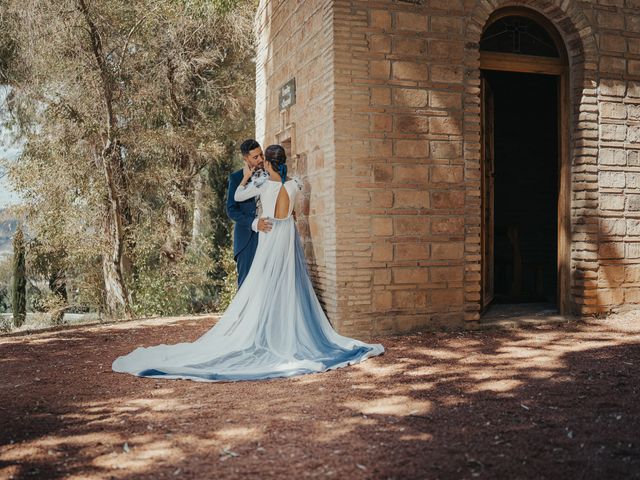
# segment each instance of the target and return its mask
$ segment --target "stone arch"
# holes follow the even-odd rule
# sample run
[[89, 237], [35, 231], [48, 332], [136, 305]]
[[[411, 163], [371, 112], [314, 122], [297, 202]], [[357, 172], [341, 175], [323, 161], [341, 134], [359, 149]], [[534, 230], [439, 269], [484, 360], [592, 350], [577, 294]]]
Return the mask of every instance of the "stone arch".
[[[480, 180], [481, 160], [480, 117], [480, 41], [483, 30], [493, 12], [506, 7], [518, 7], [532, 10], [542, 15], [554, 26], [564, 42], [569, 64], [569, 100], [570, 104], [569, 150], [570, 172], [573, 180], [579, 172], [581, 185], [589, 185], [583, 189], [597, 189], [597, 169], [588, 167], [597, 164], [598, 129], [597, 86], [598, 48], [593, 30], [585, 15], [575, 3], [564, 0], [530, 0], [526, 1], [496, 0], [488, 1], [484, 0], [475, 7], [467, 19], [465, 30], [465, 50], [464, 55], [465, 83], [463, 129], [464, 158], [466, 183], [465, 206], [465, 222], [468, 227], [465, 236], [465, 320], [476, 321], [480, 318], [481, 235], [480, 228], [481, 209]], [[571, 207], [570, 230], [586, 216], [597, 216], [597, 200], [586, 209], [579, 210]], [[577, 258], [573, 244], [571, 248], [571, 291], [576, 279], [574, 272], [595, 266], [580, 264], [588, 261]], [[572, 200], [576, 193], [576, 182], [572, 180], [569, 187]], [[572, 292], [571, 303], [575, 305], [577, 299]]]

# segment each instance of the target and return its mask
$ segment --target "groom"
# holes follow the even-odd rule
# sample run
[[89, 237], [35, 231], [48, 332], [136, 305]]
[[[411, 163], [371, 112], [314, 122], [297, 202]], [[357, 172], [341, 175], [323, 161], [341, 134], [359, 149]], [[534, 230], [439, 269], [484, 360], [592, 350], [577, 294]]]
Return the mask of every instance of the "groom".
[[244, 161], [244, 167], [229, 175], [229, 183], [226, 209], [228, 217], [235, 222], [234, 233], [234, 259], [236, 263], [238, 274], [238, 288], [242, 285], [250, 268], [254, 258], [258, 242], [258, 231], [267, 232], [271, 230], [271, 223], [264, 218], [257, 219], [257, 207], [255, 198], [240, 202], [234, 201], [234, 196], [246, 169], [262, 168], [264, 160], [263, 152], [258, 142], [253, 139], [247, 139], [241, 144], [240, 148]]

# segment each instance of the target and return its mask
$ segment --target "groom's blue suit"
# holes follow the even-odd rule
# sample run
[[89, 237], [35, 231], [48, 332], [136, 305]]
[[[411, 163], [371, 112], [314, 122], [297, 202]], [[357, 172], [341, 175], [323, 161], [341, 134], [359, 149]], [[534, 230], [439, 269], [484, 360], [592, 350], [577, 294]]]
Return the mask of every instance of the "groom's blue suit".
[[256, 216], [256, 202], [255, 198], [240, 202], [236, 202], [234, 199], [235, 192], [243, 178], [243, 170], [241, 169], [229, 175], [228, 195], [226, 207], [227, 215], [235, 222], [234, 233], [234, 260], [236, 261], [238, 272], [238, 287], [242, 284], [248, 273], [254, 258], [258, 242], [258, 233], [252, 229], [252, 225]]

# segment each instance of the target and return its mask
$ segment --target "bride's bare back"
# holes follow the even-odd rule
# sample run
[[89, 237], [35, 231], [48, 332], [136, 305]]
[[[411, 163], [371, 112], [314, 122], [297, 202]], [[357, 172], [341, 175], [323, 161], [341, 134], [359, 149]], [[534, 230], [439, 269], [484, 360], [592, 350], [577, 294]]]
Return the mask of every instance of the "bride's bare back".
[[282, 184], [279, 191], [276, 201], [274, 214], [274, 218], [281, 219], [288, 217], [289, 215], [290, 198], [286, 188], [284, 184]]

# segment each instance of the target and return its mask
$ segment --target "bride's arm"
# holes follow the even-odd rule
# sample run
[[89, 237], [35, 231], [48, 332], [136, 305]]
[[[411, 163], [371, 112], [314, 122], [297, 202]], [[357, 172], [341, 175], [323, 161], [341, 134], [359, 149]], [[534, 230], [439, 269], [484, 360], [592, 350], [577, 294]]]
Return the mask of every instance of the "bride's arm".
[[257, 188], [254, 181], [253, 183], [243, 185], [239, 185], [235, 192], [234, 197], [235, 201], [238, 202], [244, 201], [258, 196], [260, 193], [258, 186]]
[[251, 198], [255, 197], [259, 195], [259, 187], [255, 181], [248, 183], [255, 171], [255, 168], [249, 169], [245, 166], [243, 170], [244, 171], [244, 175], [242, 180], [234, 194], [234, 200], [237, 202], [245, 201]]

